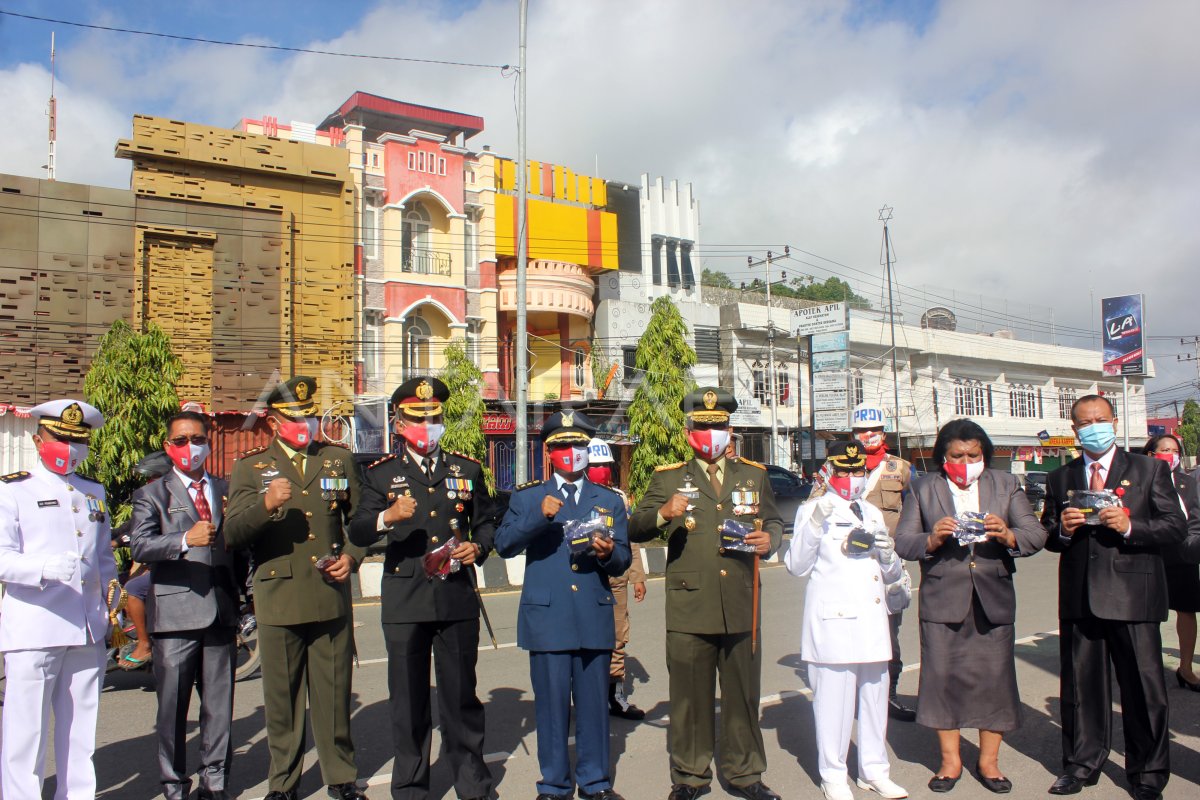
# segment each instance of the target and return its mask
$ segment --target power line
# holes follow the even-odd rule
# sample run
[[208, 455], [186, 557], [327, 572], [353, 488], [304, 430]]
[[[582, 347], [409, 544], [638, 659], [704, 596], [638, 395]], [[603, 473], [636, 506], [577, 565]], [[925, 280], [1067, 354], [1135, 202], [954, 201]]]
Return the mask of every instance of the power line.
[[19, 13], [0, 9], [0, 15], [79, 28], [111, 32], [230, 47], [236, 47], [345, 58], [430, 64], [504, 70], [510, 69], [509, 65], [464, 62], [412, 57], [393, 56], [321, 50], [288, 46], [218, 40], [200, 37], [99, 25]]

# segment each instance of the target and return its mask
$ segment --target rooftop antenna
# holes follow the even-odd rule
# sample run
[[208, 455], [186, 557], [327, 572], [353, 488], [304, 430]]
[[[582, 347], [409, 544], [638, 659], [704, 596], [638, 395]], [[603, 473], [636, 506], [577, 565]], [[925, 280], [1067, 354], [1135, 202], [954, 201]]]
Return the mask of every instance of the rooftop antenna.
[[55, 35], [52, 30], [51, 37], [50, 59], [51, 65], [51, 87], [48, 108], [49, 125], [48, 130], [48, 162], [46, 166], [47, 174], [47, 180], [55, 181], [56, 155], [56, 100], [54, 92], [55, 76]]

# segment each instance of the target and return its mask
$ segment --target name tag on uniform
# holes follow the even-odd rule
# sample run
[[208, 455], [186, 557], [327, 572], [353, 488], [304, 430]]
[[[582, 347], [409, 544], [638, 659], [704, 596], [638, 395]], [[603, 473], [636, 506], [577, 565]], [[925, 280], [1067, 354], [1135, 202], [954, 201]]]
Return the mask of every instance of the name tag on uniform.
[[179, 513], [185, 513], [189, 510], [186, 506], [181, 506], [177, 507], [169, 507], [167, 511], [168, 514]]
[[38, 508], [55, 507], [59, 506], [59, 501], [56, 499], [49, 500], [44, 500], [38, 501]]

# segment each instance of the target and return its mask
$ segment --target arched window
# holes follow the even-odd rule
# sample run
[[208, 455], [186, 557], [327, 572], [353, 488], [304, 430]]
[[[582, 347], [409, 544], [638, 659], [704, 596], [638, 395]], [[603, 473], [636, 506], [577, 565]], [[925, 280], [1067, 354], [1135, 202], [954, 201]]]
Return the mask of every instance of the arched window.
[[429, 323], [419, 315], [412, 315], [405, 320], [403, 328], [404, 363], [403, 368], [405, 379], [428, 371], [430, 367], [430, 343], [432, 332]]
[[405, 211], [402, 223], [402, 269], [406, 272], [429, 273], [430, 236], [431, 218], [429, 213], [419, 201], [413, 201]]

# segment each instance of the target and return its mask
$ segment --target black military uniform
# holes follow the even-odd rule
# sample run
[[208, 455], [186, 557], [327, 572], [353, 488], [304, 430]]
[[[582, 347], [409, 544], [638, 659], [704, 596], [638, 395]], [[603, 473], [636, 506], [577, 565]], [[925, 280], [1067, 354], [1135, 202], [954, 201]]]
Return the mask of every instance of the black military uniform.
[[[392, 396], [393, 411], [408, 425], [408, 439], [401, 455], [388, 455], [365, 469], [362, 498], [351, 526], [351, 541], [366, 547], [386, 535], [387, 545], [382, 592], [382, 624], [388, 655], [388, 675], [395, 756], [391, 795], [398, 800], [423, 800], [429, 796], [430, 756], [430, 660], [434, 656], [442, 735], [454, 776], [454, 785], [459, 798], [484, 798], [490, 794], [492, 779], [483, 757], [484, 709], [476, 694], [476, 667], [479, 636], [479, 606], [470, 565], [441, 576], [428, 573], [447, 568], [436, 555], [454, 536], [450, 522], [457, 521], [459, 540], [478, 545], [477, 564], [483, 561], [492, 548], [497, 509], [487, 488], [479, 461], [438, 448], [431, 426], [441, 424], [442, 406], [450, 392], [439, 379], [422, 377], [403, 383]], [[410, 496], [417, 505], [412, 517], [387, 525], [383, 513], [401, 496]]]

